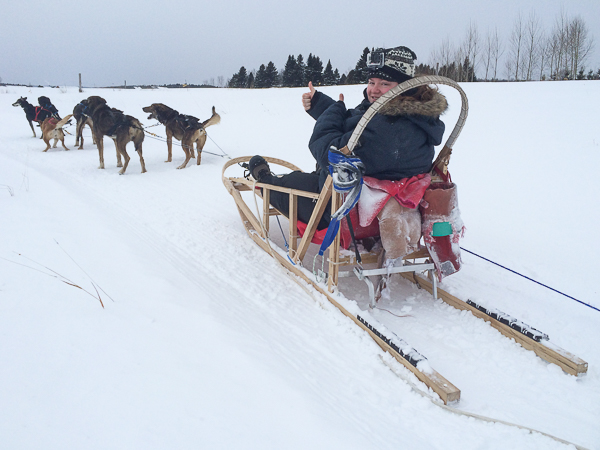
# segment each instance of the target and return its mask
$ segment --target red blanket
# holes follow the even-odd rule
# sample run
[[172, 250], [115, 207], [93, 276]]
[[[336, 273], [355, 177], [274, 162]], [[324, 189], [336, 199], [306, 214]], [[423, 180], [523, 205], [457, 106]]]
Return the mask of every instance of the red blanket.
[[365, 227], [370, 225], [390, 198], [394, 197], [401, 205], [414, 210], [419, 204], [431, 182], [431, 176], [427, 173], [395, 181], [387, 180], [381, 180], [369, 177], [364, 177], [364, 184], [358, 204], [360, 222], [360, 226]]

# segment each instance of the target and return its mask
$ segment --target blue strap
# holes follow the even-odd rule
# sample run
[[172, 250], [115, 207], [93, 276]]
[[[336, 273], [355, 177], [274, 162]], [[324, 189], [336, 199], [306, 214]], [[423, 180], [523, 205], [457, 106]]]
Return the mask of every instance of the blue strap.
[[332, 177], [335, 191], [347, 194], [344, 202], [340, 208], [333, 214], [324, 239], [319, 250], [319, 256], [322, 256], [324, 252], [331, 244], [335, 238], [339, 230], [340, 222], [350, 211], [357, 203], [362, 189], [365, 166], [359, 158], [353, 157], [349, 157], [338, 151], [335, 147], [331, 147], [328, 154], [329, 162], [329, 171]]

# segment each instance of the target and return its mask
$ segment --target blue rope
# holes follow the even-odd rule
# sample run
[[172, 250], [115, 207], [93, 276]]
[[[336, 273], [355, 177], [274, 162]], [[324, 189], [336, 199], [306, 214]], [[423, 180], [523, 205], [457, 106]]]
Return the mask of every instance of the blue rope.
[[323, 256], [325, 250], [331, 245], [337, 234], [340, 226], [340, 222], [350, 211], [357, 204], [363, 184], [363, 176], [365, 169], [364, 165], [359, 158], [349, 157], [345, 155], [332, 146], [328, 151], [329, 171], [333, 181], [334, 191], [347, 193], [345, 200], [339, 209], [331, 215], [331, 219], [317, 256]]
[[285, 234], [282, 227], [278, 216], [276, 216], [277, 221], [282, 235], [287, 253], [287, 259], [294, 265], [296, 265], [296, 263], [290, 258], [289, 253], [289, 246], [287, 241], [285, 237]]
[[575, 301], [591, 308], [597, 311], [600, 311], [599, 309], [592, 305], [579, 300], [566, 294], [546, 285], [526, 276], [519, 273], [511, 269], [501, 265], [484, 257], [466, 249], [462, 247], [459, 248], [464, 251], [480, 258], [491, 263], [511, 272], [524, 278], [535, 283], [553, 291]]
[[277, 221], [284, 240], [286, 250], [289, 252], [289, 246], [285, 237], [284, 231], [283, 230], [278, 216], [276, 216], [276, 219]]

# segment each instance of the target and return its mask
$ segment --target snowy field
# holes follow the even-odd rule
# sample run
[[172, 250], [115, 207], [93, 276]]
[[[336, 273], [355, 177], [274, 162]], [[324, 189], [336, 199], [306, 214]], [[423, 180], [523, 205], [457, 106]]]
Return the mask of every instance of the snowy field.
[[[552, 449], [575, 448], [541, 434], [499, 423], [488, 422], [442, 409], [411, 387], [415, 379], [327, 301], [310, 296], [246, 235], [233, 201], [221, 183], [221, 170], [228, 157], [259, 154], [285, 159], [310, 172], [314, 166], [307, 144], [314, 122], [301, 108], [302, 89], [237, 90], [229, 89], [134, 90], [0, 87], [0, 447], [8, 449], [310, 449]], [[600, 99], [600, 81], [462, 84], [469, 98], [469, 119], [456, 144], [450, 167], [467, 231], [461, 246], [600, 310], [599, 269], [600, 240], [596, 236], [600, 215], [597, 174], [600, 163], [600, 132], [597, 109]], [[549, 335], [551, 342], [589, 362], [588, 374], [577, 379], [535, 356], [469, 313], [458, 311], [402, 280], [392, 282], [392, 296], [371, 313], [428, 358], [432, 367], [462, 390], [456, 409], [533, 429], [589, 449], [600, 449], [600, 312], [464, 252], [464, 270], [444, 281], [443, 288], [464, 299], [474, 299], [512, 315]], [[175, 170], [184, 158], [181, 148], [174, 144], [172, 163], [166, 163], [166, 143], [147, 135], [143, 145], [147, 172], [143, 175], [132, 143], [127, 147], [132, 160], [125, 176], [118, 176], [113, 141], [105, 139], [105, 170], [98, 170], [98, 153], [86, 128], [84, 150], [74, 149], [74, 126], [68, 127], [67, 151], [59, 147], [43, 154], [44, 142], [33, 137], [22, 109], [10, 106], [22, 95], [35, 105], [40, 94], [50, 97], [64, 118], [80, 100], [93, 94], [151, 126], [141, 107], [160, 102], [205, 121], [215, 105], [222, 124], [209, 128], [202, 165]], [[325, 87], [324, 91], [335, 98], [342, 91], [350, 108], [362, 99], [362, 86]], [[444, 87], [451, 109], [444, 118], [449, 132], [461, 107], [458, 94]], [[364, 291], [345, 294], [364, 308]], [[165, 137], [162, 125], [147, 130]]]

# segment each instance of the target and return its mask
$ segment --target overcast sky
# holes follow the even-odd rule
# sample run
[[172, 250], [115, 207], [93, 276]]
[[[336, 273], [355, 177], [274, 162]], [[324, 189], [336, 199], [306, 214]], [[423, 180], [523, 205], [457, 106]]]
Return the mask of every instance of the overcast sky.
[[506, 45], [519, 12], [525, 19], [534, 10], [546, 31], [550, 31], [562, 10], [570, 17], [582, 16], [596, 44], [585, 67], [596, 70], [600, 69], [600, 0], [453, 0], [421, 0], [417, 1], [385, 0], [370, 2], [351, 0], [308, 0], [303, 2], [218, 0], [213, 2], [182, 0], [161, 1], [155, 0], [50, 1], [26, 0], [19, 2], [6, 0], [0, 8], [0, 79], [9, 83], [53, 85], [77, 85], [80, 72], [85, 86], [109, 86], [127, 84], [153, 84], [218, 82], [219, 77], [228, 78], [243, 65], [250, 71], [271, 61], [282, 70], [289, 54], [315, 55], [344, 73], [353, 68], [365, 47], [388, 47], [406, 45], [416, 52], [419, 62], [428, 63], [431, 53], [447, 38], [457, 46], [464, 38], [471, 22], [475, 24], [482, 40], [495, 26]]

